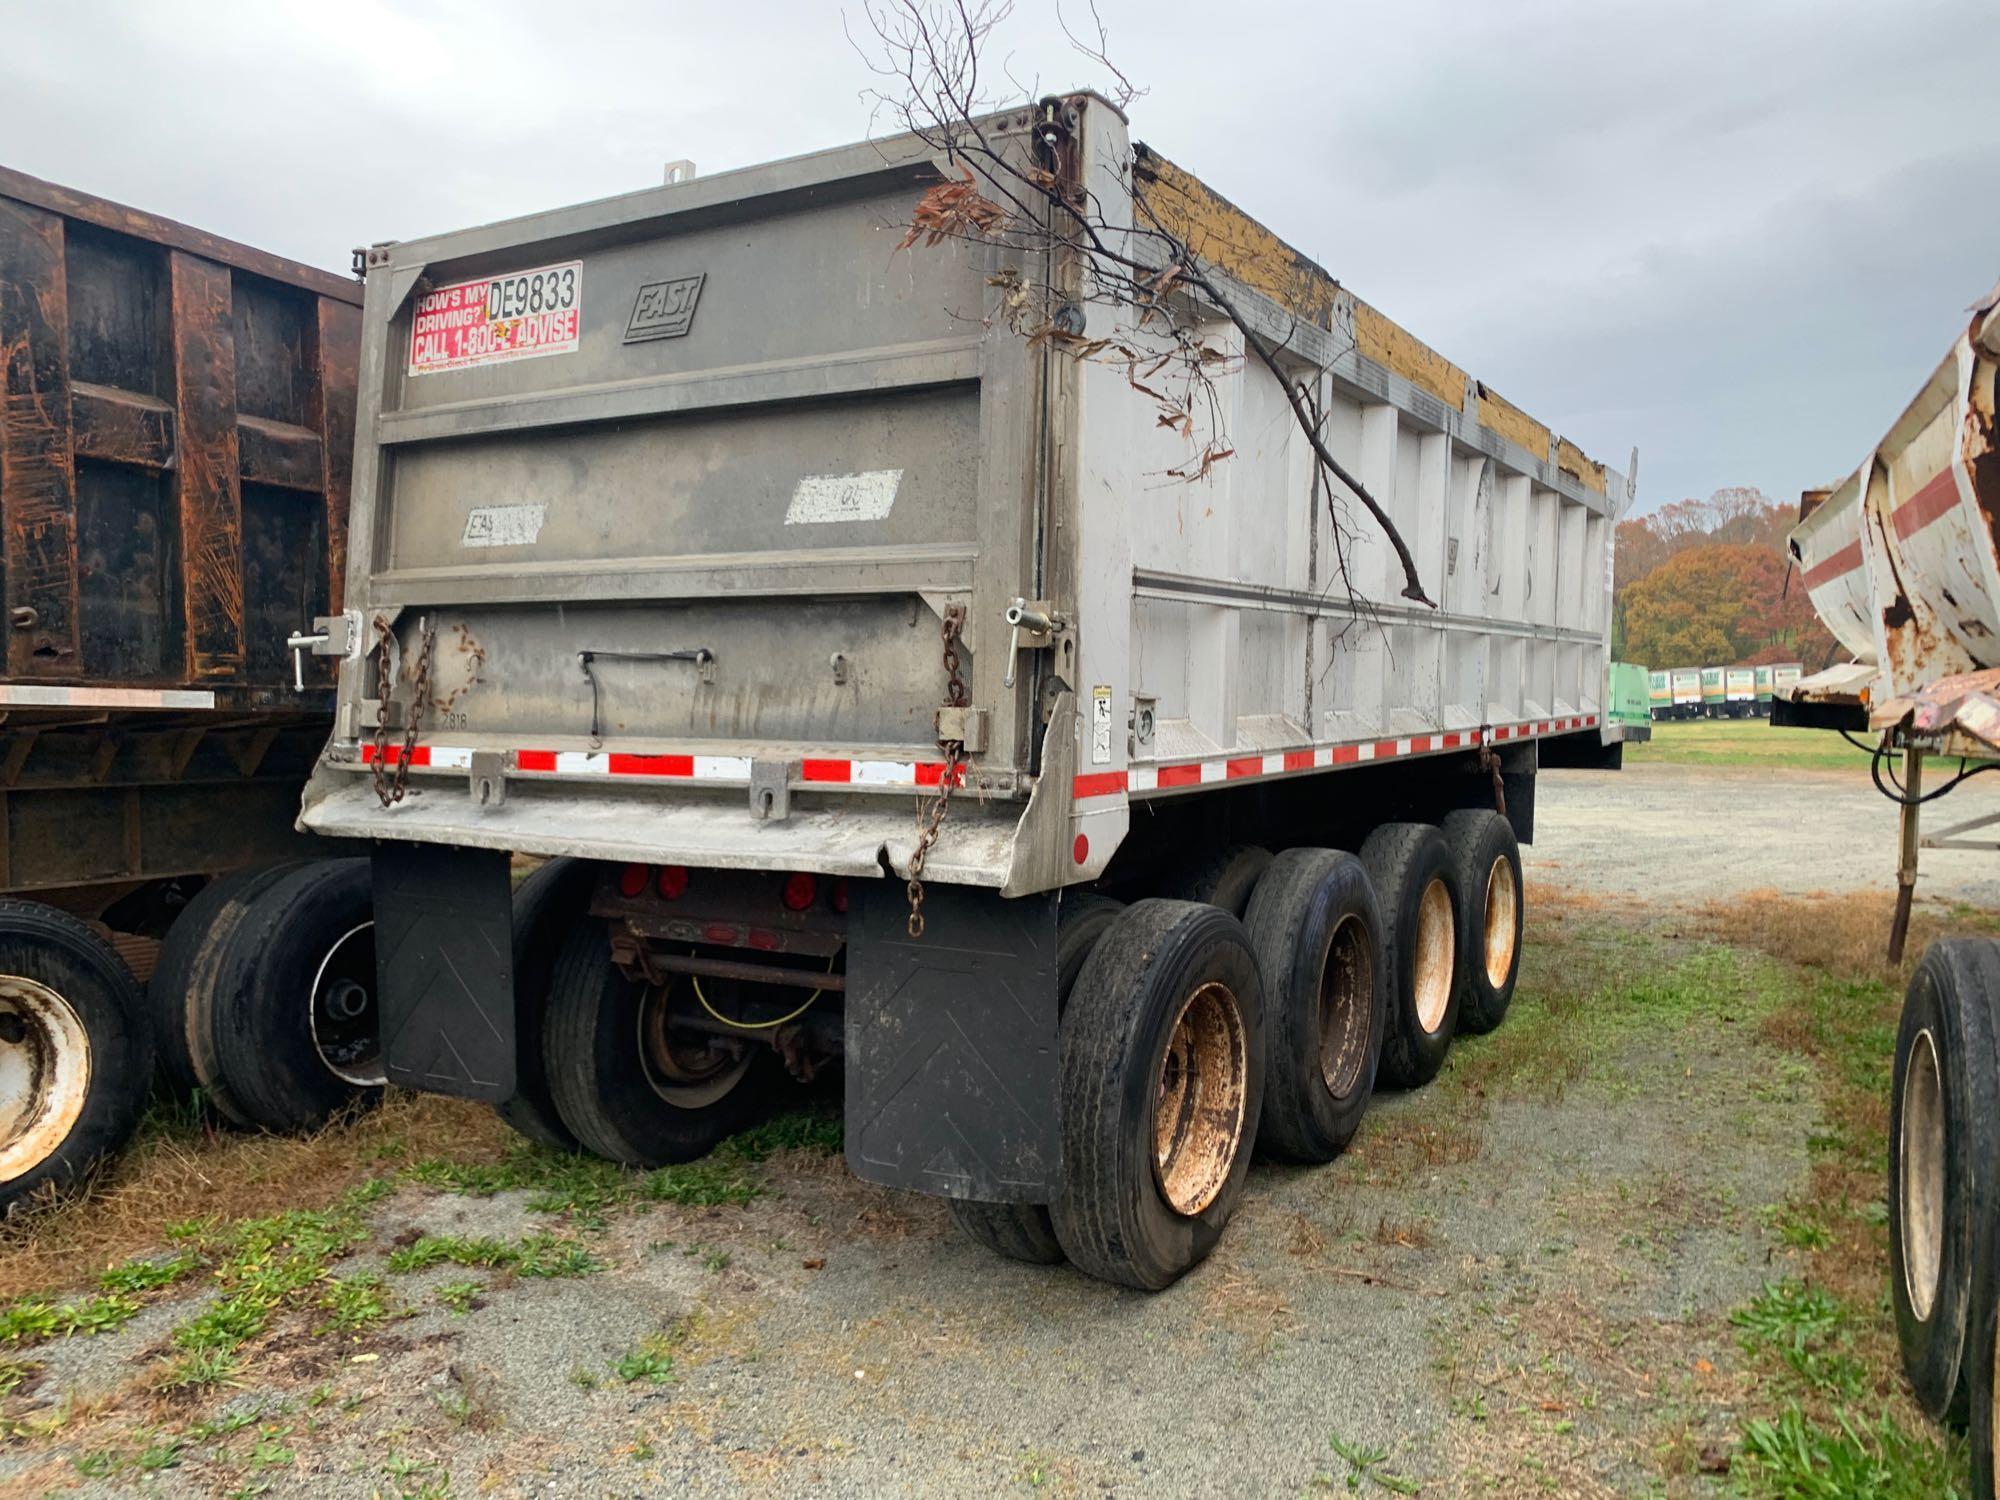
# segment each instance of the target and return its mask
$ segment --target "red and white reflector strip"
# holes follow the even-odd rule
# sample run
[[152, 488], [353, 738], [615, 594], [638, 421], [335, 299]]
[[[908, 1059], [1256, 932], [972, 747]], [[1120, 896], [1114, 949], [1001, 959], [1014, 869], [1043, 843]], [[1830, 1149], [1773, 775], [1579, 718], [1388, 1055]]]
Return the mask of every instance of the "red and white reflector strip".
[[[747, 784], [751, 775], [751, 761], [748, 757], [520, 749], [512, 752], [512, 771], [526, 775], [591, 776]], [[800, 763], [798, 779], [808, 784], [839, 784], [876, 787], [936, 787], [943, 781], [944, 765], [940, 762], [900, 762], [840, 759], [807, 759]], [[412, 768], [471, 770], [471, 748], [427, 745], [414, 748], [408, 760]], [[391, 744], [379, 758], [392, 767], [402, 761], [402, 746]], [[373, 764], [379, 757], [372, 741], [360, 744], [361, 764]]]
[[1488, 738], [1497, 743], [1593, 728], [1600, 722], [1595, 714], [1493, 727], [1490, 731], [1470, 730], [1311, 746], [1246, 757], [1228, 757], [1077, 775], [1073, 788], [1074, 799], [1145, 795], [1203, 785], [1301, 773], [1367, 762], [1420, 756], [1478, 747]]

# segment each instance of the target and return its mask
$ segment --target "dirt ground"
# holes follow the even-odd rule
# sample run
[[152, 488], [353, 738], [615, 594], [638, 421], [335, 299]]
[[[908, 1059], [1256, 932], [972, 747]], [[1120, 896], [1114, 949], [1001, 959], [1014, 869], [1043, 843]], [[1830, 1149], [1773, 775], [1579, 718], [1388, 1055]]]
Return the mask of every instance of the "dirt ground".
[[[1763, 888], [1800, 896], [1809, 892], [1894, 891], [1900, 812], [1871, 786], [1863, 756], [1852, 769], [1839, 771], [1705, 768], [1681, 765], [1630, 766], [1616, 773], [1550, 770], [1537, 777], [1537, 842], [1527, 855], [1528, 869], [1548, 882], [1581, 892], [1649, 900], [1696, 901]], [[1922, 850], [1918, 894], [1931, 901], [2000, 910], [2000, 853], [1963, 850]], [[1958, 821], [2000, 813], [2000, 776], [1980, 776], [1924, 809], [1921, 826], [1927, 834]], [[2000, 829], [1973, 836], [2000, 840]]]
[[[1543, 779], [1530, 869], [1531, 945], [1513, 1015], [1494, 1036], [1464, 1040], [1431, 1088], [1379, 1098], [1353, 1151], [1321, 1170], [1260, 1166], [1218, 1254], [1167, 1293], [1149, 1297], [991, 1258], [955, 1234], [943, 1206], [856, 1183], [827, 1148], [824, 1118], [794, 1145], [692, 1178], [575, 1180], [510, 1148], [477, 1110], [430, 1116], [420, 1162], [392, 1103], [369, 1128], [375, 1187], [316, 1199], [348, 1217], [317, 1263], [296, 1221], [250, 1233], [220, 1221], [180, 1226], [175, 1278], [95, 1333], [35, 1334], [19, 1303], [0, 1303], [0, 1492], [192, 1495], [1287, 1495], [1760, 1494], [1745, 1424], [1819, 1410], [1825, 1368], [1860, 1409], [1909, 1428], [1881, 1341], [1874, 1138], [1841, 1118], [1841, 1068], [1817, 1061], [1791, 1008], [1823, 978], [1706, 925], [1705, 904], [1739, 890], [1879, 887], [1890, 856], [1890, 812], [1863, 782], [1657, 769], [1615, 776], [1557, 772]], [[1833, 1274], [1848, 1255], [1856, 1327], [1825, 1366], [1775, 1360], [1744, 1332], [1744, 1310]], [[304, 1267], [248, 1336], [217, 1332], [247, 1285], [290, 1264]], [[1991, 907], [1996, 886], [1984, 868], [1934, 857], [1928, 895]], [[49, 1254], [87, 1204], [0, 1238], [0, 1260]], [[1845, 1135], [1853, 1159], [1837, 1187], [1822, 1168]], [[75, 1309], [92, 1289], [74, 1276], [48, 1292]], [[316, 1201], [295, 1182], [272, 1183], [274, 1206]], [[225, 1150], [171, 1132], [159, 1151]], [[191, 1363], [218, 1338], [230, 1351], [219, 1365]], [[1920, 1432], [1921, 1463], [1955, 1461]], [[109, 1202], [145, 1184], [113, 1179]], [[200, 1217], [203, 1193], [173, 1208]]]

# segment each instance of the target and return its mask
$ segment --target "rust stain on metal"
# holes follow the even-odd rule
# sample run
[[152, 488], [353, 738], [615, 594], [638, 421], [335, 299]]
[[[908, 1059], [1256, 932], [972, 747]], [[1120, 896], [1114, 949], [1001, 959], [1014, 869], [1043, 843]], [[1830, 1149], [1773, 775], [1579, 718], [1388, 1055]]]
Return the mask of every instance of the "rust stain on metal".
[[56, 216], [0, 199], [0, 471], [6, 482], [4, 544], [7, 602], [17, 624], [9, 630], [7, 660], [10, 676], [61, 676], [77, 670], [77, 592], [74, 471], [66, 342], [67, 308], [63, 225]]
[[179, 435], [178, 508], [182, 542], [183, 603], [189, 672], [196, 679], [239, 676], [244, 667], [244, 613], [241, 509], [231, 279], [226, 269], [176, 251], [169, 257]]

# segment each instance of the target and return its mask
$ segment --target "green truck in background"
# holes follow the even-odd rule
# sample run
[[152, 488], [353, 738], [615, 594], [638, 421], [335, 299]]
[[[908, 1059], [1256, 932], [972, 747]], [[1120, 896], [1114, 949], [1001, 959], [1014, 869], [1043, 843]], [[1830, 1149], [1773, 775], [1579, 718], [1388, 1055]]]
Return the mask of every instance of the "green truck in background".
[[1662, 673], [1648, 674], [1646, 667], [1632, 663], [1614, 662], [1609, 665], [1606, 696], [1607, 723], [1616, 739], [1628, 742], [1650, 740], [1655, 698], [1659, 691], [1657, 684], [1666, 676]]

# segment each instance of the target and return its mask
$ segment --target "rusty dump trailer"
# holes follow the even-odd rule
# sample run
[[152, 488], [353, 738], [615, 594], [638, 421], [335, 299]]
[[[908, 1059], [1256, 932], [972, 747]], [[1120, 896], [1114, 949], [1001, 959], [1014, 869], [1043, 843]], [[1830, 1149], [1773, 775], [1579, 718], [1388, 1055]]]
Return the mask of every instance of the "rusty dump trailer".
[[[332, 675], [323, 665], [301, 686], [286, 638], [340, 603], [351, 467], [360, 290], [353, 282], [87, 195], [0, 168], [0, 562], [4, 567], [6, 669], [0, 683], [0, 894], [0, 1058], [0, 1204], [76, 1172], [128, 1128], [150, 1082], [151, 1028], [134, 986], [169, 949], [154, 999], [166, 1030], [179, 1025], [187, 967], [171, 936], [183, 908], [212, 876], [243, 867], [331, 852], [293, 828], [299, 789], [331, 725]], [[186, 1058], [185, 1040], [161, 1036], [163, 1058]]]
[[[1898, 897], [1889, 940], [1892, 962], [1901, 959], [1922, 847], [2000, 850], [1992, 835], [2000, 814], [1973, 815], [1924, 834], [1920, 811], [2000, 763], [2000, 286], [1981, 301], [1919, 392], [1847, 480], [1806, 494], [1790, 544], [1818, 613], [1853, 659], [1823, 672], [1774, 684], [1773, 721], [1836, 729], [1872, 740], [1874, 784], [1901, 809]], [[1984, 937], [1932, 942], [1914, 969], [1898, 1029], [1890, 1105], [1888, 1184], [1892, 1300], [1904, 1365], [1918, 1403], [1933, 1417], [1973, 1427], [1974, 1493], [1994, 1496], [1993, 1455], [2000, 1432], [2000, 1055], [2000, 943]], [[1935, 786], [1926, 782], [1925, 762], [1940, 757], [1952, 768]]]
[[[1817, 613], [1852, 659], [1774, 688], [1773, 721], [1867, 733], [1876, 739], [1875, 783], [1902, 806], [1903, 833], [1891, 954], [1900, 958], [1921, 847], [2000, 847], [1970, 836], [2000, 821], [1984, 816], [1921, 835], [1918, 797], [1935, 802], [1947, 789], [1922, 786], [1924, 759], [1939, 756], [1987, 763], [2000, 757], [2000, 458], [2000, 427], [1996, 426], [1996, 375], [2000, 373], [2000, 287], [1974, 308], [1967, 325], [1916, 396], [1854, 472], [1837, 486], [1806, 492], [1789, 545]], [[1891, 756], [1902, 761], [1900, 783]]]
[[[1081, 95], [988, 121], [1005, 150], [1090, 192], [1117, 222], [1156, 212], [1209, 264], [1242, 322], [1195, 297], [1180, 309], [1219, 350], [1214, 407], [1236, 453], [1188, 483], [1189, 444], [1116, 366], [1014, 332], [998, 301], [1038, 267], [991, 243], [897, 249], [919, 199], [955, 172], [914, 139], [877, 141], [368, 252], [348, 610], [320, 622], [315, 649], [342, 659], [336, 727], [303, 802], [307, 828], [372, 841], [390, 1080], [497, 1101], [524, 1131], [638, 1163], [695, 1156], [769, 1104], [783, 1076], [844, 1062], [849, 1163], [865, 1179], [947, 1195], [986, 1244], [1141, 1286], [1164, 1285], [1207, 1251], [1233, 1207], [1251, 1149], [1323, 1161], [1351, 1135], [1378, 1072], [1414, 1084], [1434, 1073], [1456, 1026], [1494, 1025], [1515, 981], [1522, 896], [1515, 836], [1531, 835], [1537, 764], [1615, 762], [1620, 731], [1606, 728], [1607, 547], [1626, 483], [1393, 323], [1167, 159], [1133, 141], [1117, 108]], [[1323, 485], [1279, 383], [1245, 348], [1246, 327], [1324, 407], [1327, 443], [1396, 518], [1436, 609], [1404, 600], [1389, 545], [1345, 490]], [[1079, 296], [1064, 313], [1073, 339], [1128, 333], [1133, 309]], [[508, 850], [551, 856], [509, 916]]]

